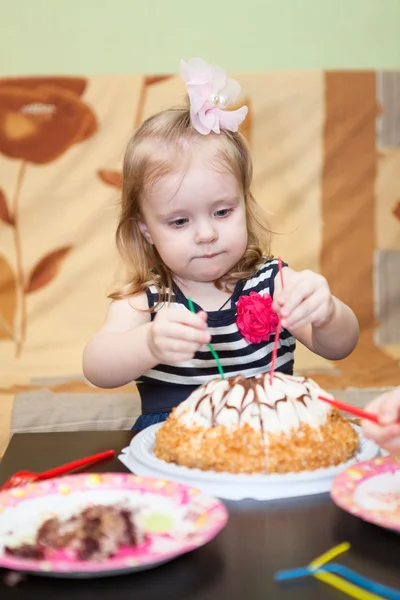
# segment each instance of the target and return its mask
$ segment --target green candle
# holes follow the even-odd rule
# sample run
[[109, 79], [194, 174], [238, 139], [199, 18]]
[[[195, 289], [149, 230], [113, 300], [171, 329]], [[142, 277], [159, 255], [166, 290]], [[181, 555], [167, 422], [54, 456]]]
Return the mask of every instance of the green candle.
[[[218, 370], [220, 374], [222, 379], [226, 378], [225, 377], [224, 372], [222, 367], [217, 353], [212, 346], [211, 343], [207, 343], [207, 345], [210, 351], [216, 362]], [[196, 312], [192, 301], [190, 297], [188, 297], [188, 301], [189, 307], [192, 313]]]

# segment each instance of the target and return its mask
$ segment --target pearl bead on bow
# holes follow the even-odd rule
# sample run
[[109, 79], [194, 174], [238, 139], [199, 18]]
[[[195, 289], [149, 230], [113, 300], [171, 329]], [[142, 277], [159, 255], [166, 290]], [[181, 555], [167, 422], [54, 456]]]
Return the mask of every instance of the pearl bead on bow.
[[221, 94], [215, 94], [211, 95], [210, 100], [211, 104], [220, 108], [226, 108], [228, 105], [228, 98], [225, 96]]

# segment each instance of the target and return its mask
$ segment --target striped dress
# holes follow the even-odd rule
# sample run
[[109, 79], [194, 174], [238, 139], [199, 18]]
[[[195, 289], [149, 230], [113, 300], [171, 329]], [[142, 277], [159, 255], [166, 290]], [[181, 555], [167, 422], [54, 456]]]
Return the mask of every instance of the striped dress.
[[[271, 334], [269, 341], [257, 343], [251, 343], [241, 335], [236, 322], [237, 313], [236, 304], [241, 296], [256, 292], [260, 294], [274, 296], [274, 279], [278, 271], [278, 260], [266, 260], [254, 275], [247, 279], [238, 281], [226, 309], [208, 312], [208, 330], [212, 337], [211, 342], [218, 355], [225, 374], [229, 376], [240, 374], [250, 378], [261, 372], [269, 372], [275, 335]], [[165, 420], [172, 408], [187, 398], [196, 387], [219, 376], [217, 365], [208, 347], [204, 345], [191, 360], [172, 365], [159, 364], [141, 376], [137, 383], [141, 399], [142, 414], [132, 429], [142, 429], [154, 423]], [[281, 329], [275, 369], [288, 374], [293, 374], [295, 339], [287, 330]], [[178, 286], [174, 284], [170, 307], [184, 307], [189, 310], [188, 301]], [[147, 291], [149, 307], [156, 306], [158, 299], [157, 289], [151, 285]], [[151, 313], [153, 320], [160, 307]], [[194, 304], [196, 311], [202, 310], [200, 306]]]

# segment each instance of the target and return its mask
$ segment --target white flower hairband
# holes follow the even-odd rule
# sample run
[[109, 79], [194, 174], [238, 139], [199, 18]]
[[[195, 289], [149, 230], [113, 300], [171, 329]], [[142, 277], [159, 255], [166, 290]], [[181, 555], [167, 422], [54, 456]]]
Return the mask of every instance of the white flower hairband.
[[244, 106], [231, 112], [225, 109], [234, 102], [240, 96], [241, 88], [239, 83], [234, 80], [227, 78], [226, 73], [219, 67], [215, 65], [210, 65], [201, 58], [193, 58], [186, 62], [181, 59], [180, 68], [180, 74], [187, 87], [190, 103], [190, 112], [192, 125], [200, 134], [207, 135], [212, 131], [219, 134], [221, 129], [236, 132], [248, 113], [248, 107]]

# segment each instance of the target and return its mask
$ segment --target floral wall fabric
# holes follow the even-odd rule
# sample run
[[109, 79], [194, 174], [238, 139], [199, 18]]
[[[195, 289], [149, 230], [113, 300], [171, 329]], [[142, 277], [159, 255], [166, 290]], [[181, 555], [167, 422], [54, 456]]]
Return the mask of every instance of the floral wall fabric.
[[[47, 379], [81, 379], [81, 353], [85, 343], [102, 322], [108, 302], [107, 293], [123, 271], [114, 246], [123, 150], [134, 128], [155, 111], [183, 101], [184, 87], [178, 75], [156, 77], [126, 76], [8, 78], [0, 80], [0, 385]], [[400, 127], [400, 73], [316, 72], [233, 74], [242, 84], [243, 99], [251, 109], [242, 129], [251, 146], [254, 159], [254, 195], [267, 212], [273, 234], [273, 251], [296, 269], [311, 268], [328, 276], [333, 292], [351, 305], [358, 315], [362, 330], [360, 345], [350, 358], [332, 364], [298, 347], [296, 369], [314, 376], [321, 384], [331, 388], [352, 386], [371, 387], [400, 383], [400, 284]]]

